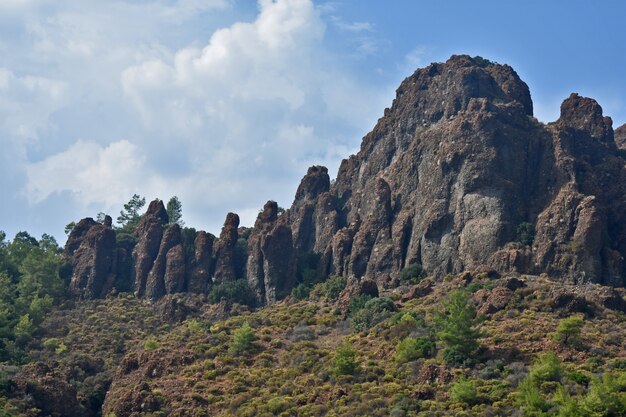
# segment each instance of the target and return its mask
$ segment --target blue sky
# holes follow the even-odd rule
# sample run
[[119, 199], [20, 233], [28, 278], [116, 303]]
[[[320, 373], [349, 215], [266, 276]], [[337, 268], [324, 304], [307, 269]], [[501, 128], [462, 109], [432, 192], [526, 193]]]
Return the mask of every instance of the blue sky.
[[251, 225], [264, 202], [271, 198], [289, 207], [298, 183], [310, 164], [324, 164], [334, 176], [340, 160], [357, 151], [362, 137], [392, 101], [397, 84], [417, 68], [461, 52], [512, 65], [530, 87], [537, 117], [545, 122], [557, 119], [561, 101], [573, 91], [597, 99], [617, 127], [626, 122], [626, 33], [623, 28], [626, 5], [623, 1], [432, 1], [188, 0], [0, 0], [0, 182], [3, 198], [0, 208], [0, 228], [10, 236], [23, 229], [37, 236], [48, 231], [64, 243], [63, 225], [101, 211], [115, 215], [133, 193], [166, 199], [176, 194], [182, 201], [186, 225], [218, 233], [227, 211], [239, 212], [244, 225]]

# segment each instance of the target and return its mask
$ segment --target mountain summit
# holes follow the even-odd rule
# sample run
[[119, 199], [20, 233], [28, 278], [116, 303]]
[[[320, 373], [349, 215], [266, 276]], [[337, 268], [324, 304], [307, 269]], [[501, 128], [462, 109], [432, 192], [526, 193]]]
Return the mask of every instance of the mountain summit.
[[312, 166], [302, 180], [292, 206], [282, 214], [272, 200], [263, 208], [250, 234], [239, 228], [238, 215], [230, 213], [219, 238], [200, 231], [194, 241], [184, 240], [177, 225], [163, 229], [162, 202], [155, 201], [136, 230], [135, 242], [110, 240], [110, 228], [91, 221], [81, 221], [72, 232], [65, 249], [73, 267], [72, 290], [78, 298], [99, 297], [115, 287], [135, 287], [137, 296], [155, 298], [178, 291], [204, 292], [212, 285], [245, 277], [259, 304], [270, 304], [283, 297], [302, 279], [302, 264], [321, 276], [336, 275], [375, 280], [380, 287], [394, 287], [402, 270], [419, 263], [429, 275], [439, 276], [477, 269], [538, 275], [546, 272], [550, 278], [576, 284], [592, 282], [617, 287], [625, 286], [626, 226], [626, 166], [616, 142], [624, 146], [624, 126], [614, 135], [612, 123], [595, 100], [573, 94], [562, 103], [560, 119], [546, 125], [534, 118], [529, 88], [510, 66], [462, 55], [418, 70], [402, 82], [391, 107], [364, 138], [359, 152], [342, 162], [335, 182], [331, 182], [326, 167]]

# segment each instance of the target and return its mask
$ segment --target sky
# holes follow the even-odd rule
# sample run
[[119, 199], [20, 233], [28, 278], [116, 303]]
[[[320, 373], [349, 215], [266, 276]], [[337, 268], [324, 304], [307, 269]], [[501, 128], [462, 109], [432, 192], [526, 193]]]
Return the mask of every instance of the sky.
[[218, 234], [228, 211], [239, 213], [243, 225], [251, 226], [264, 203], [271, 199], [289, 208], [298, 184], [309, 165], [326, 165], [333, 178], [342, 159], [357, 151], [362, 138], [391, 103], [400, 82], [417, 68], [447, 60], [451, 54], [468, 54], [511, 65], [530, 88], [537, 119], [547, 122], [558, 119], [560, 102], [572, 92], [597, 99], [617, 127], [626, 122], [626, 33], [623, 29], [626, 2], [565, 0], [490, 1], [352, 0], [0, 0], [0, 227], [10, 238], [23, 229], [37, 237], [46, 232], [65, 243], [64, 225], [105, 211], [115, 219], [124, 203], [136, 192], [147, 199], [180, 197], [185, 225]]

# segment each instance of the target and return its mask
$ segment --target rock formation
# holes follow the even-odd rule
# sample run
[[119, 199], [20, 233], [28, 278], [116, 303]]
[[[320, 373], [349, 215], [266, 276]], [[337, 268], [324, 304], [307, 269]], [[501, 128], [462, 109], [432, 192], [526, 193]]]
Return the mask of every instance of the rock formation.
[[615, 137], [615, 142], [618, 148], [624, 150], [626, 150], [626, 124], [625, 124], [615, 129], [614, 135]]
[[[626, 145], [626, 125], [613, 132], [612, 123], [595, 100], [573, 94], [562, 103], [560, 119], [546, 125], [535, 119], [529, 89], [511, 67], [468, 56], [454, 56], [444, 63], [435, 63], [417, 71], [402, 82], [392, 104], [362, 142], [360, 151], [342, 162], [333, 184], [325, 167], [311, 166], [301, 182], [291, 207], [279, 216], [276, 203], [269, 201], [259, 215], [245, 247], [239, 239], [239, 216], [229, 212], [218, 240], [201, 231], [196, 237], [194, 251], [186, 251], [180, 240], [180, 230], [171, 227], [162, 235], [167, 218], [162, 202], [153, 201], [134, 233], [138, 240], [133, 252], [133, 285], [138, 296], [154, 298], [182, 290], [203, 293], [209, 286], [245, 277], [260, 303], [272, 303], [286, 295], [295, 284], [298, 259], [320, 259], [316, 269], [322, 277], [333, 274], [375, 281], [380, 288], [397, 285], [400, 270], [417, 262], [434, 278], [467, 270], [487, 269], [528, 274], [548, 273], [549, 277], [575, 284], [592, 283], [624, 287], [626, 274], [626, 169], [622, 151]], [[78, 297], [98, 297], [110, 286], [109, 275], [128, 258], [111, 253], [115, 243], [111, 230], [86, 219], [72, 232], [65, 249], [74, 269], [72, 289]]]
[[112, 288], [115, 277], [117, 258], [115, 234], [111, 227], [111, 218], [107, 216], [103, 225], [90, 218], [83, 219], [75, 226], [68, 238], [65, 250], [66, 257], [72, 266], [72, 273], [69, 290], [77, 299], [88, 299], [102, 297]]

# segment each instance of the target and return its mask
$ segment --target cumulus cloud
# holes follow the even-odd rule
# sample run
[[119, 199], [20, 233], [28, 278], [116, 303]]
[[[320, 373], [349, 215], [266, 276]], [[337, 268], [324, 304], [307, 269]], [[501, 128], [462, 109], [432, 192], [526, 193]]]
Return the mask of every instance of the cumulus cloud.
[[[45, 0], [23, 4], [22, 23], [29, 37], [16, 37], [14, 47], [0, 41], [0, 51], [21, 46], [0, 71], [0, 113], [7, 122], [0, 128], [1, 140], [11, 136], [17, 171], [22, 172], [19, 193], [31, 211], [44, 211], [47, 204], [64, 205], [68, 216], [92, 216], [99, 211], [116, 212], [133, 193], [166, 199], [175, 194], [183, 201], [185, 221], [190, 225], [217, 233], [227, 211], [236, 211], [249, 226], [265, 201], [271, 198], [288, 207], [301, 177], [309, 164], [325, 164], [333, 174], [342, 158], [353, 152], [386, 103], [386, 94], [360, 84], [343, 56], [333, 55], [327, 44], [327, 14], [310, 0], [258, 0], [255, 18], [219, 26], [216, 14], [235, 6], [228, 0], [95, 1]], [[368, 31], [367, 24], [357, 24], [344, 30], [357, 33]], [[58, 219], [60, 225], [75, 219]]]

